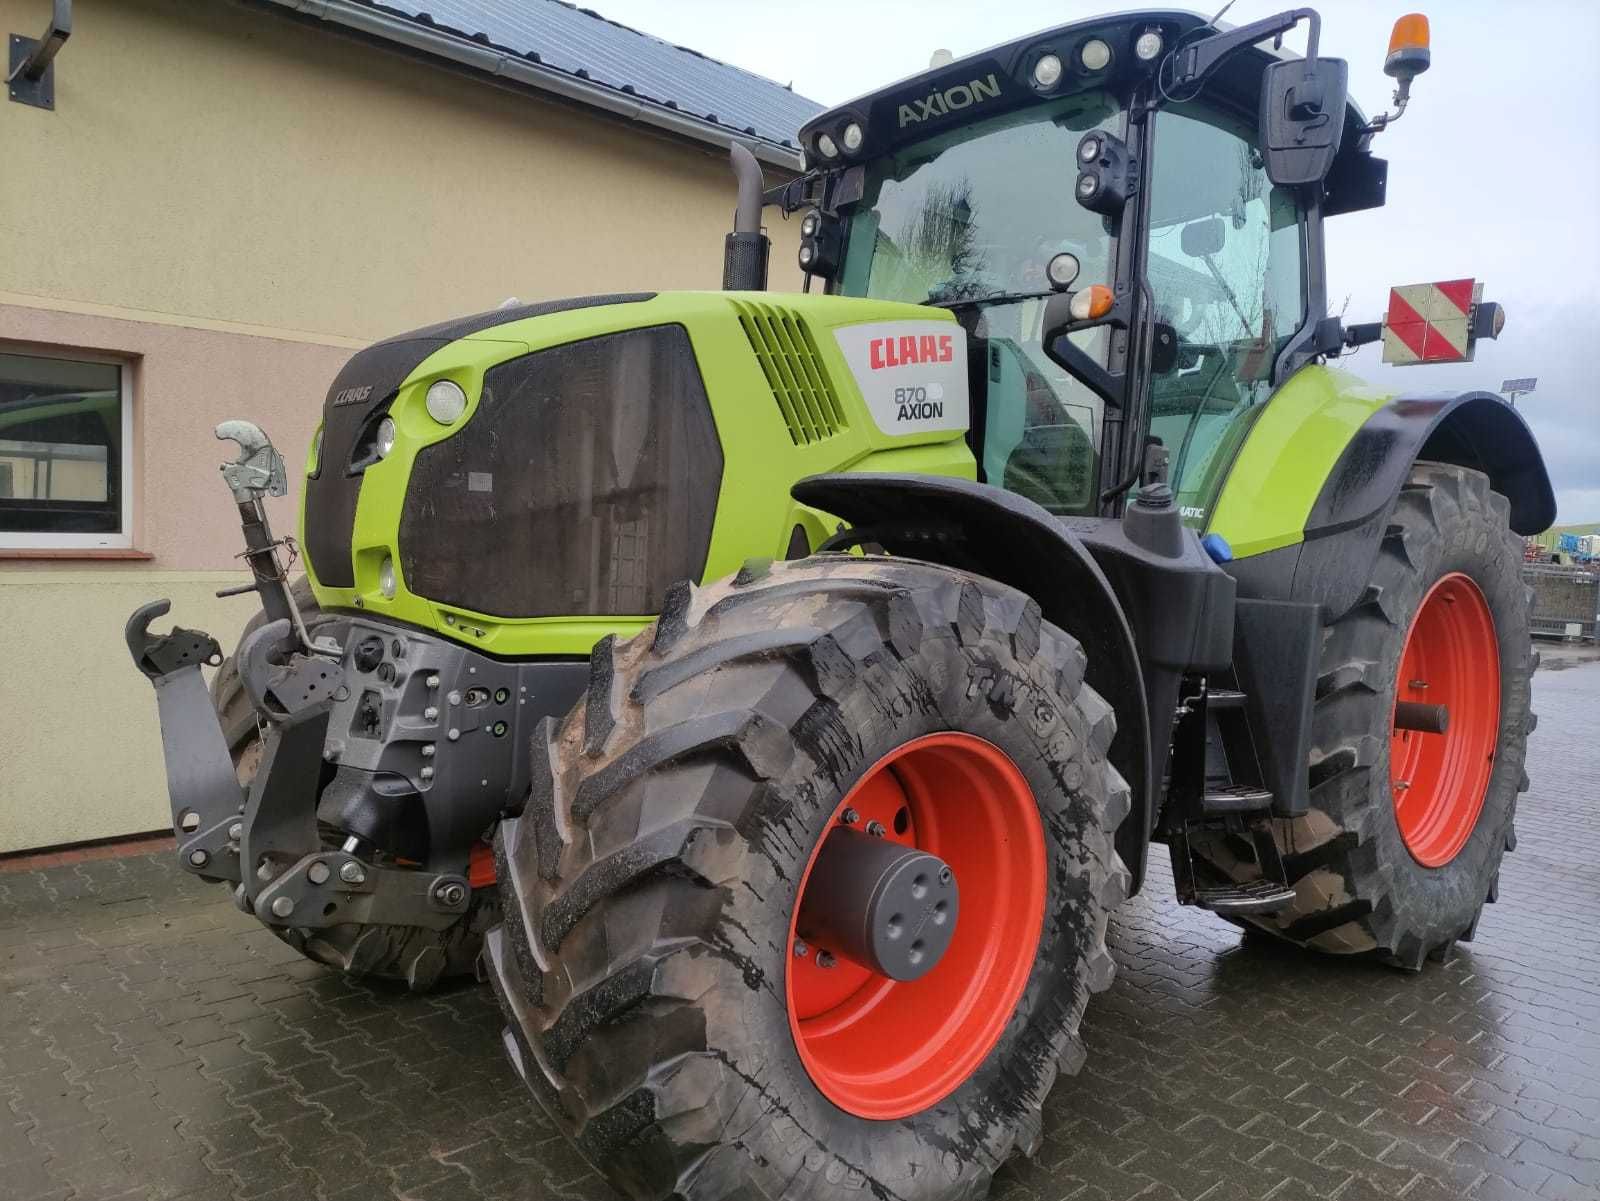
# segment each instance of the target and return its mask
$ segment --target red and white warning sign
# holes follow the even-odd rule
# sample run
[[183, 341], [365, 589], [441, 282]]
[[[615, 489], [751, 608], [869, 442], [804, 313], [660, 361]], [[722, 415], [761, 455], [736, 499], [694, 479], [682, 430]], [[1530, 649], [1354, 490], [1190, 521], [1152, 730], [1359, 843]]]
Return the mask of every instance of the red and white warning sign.
[[1469, 278], [1456, 280], [1392, 287], [1383, 332], [1383, 361], [1395, 365], [1472, 361], [1474, 351], [1473, 308], [1481, 298], [1482, 284]]

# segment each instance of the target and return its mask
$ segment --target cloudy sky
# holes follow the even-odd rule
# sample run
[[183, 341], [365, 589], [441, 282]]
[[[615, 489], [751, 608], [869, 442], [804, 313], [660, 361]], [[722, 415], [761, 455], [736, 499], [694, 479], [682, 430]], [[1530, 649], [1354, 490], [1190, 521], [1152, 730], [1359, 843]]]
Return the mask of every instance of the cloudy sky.
[[[1418, 392], [1496, 388], [1508, 377], [1537, 376], [1539, 389], [1519, 403], [1540, 438], [1558, 494], [1560, 522], [1600, 521], [1600, 380], [1593, 359], [1600, 342], [1600, 3], [1595, 0], [1451, 0], [1432, 5], [1433, 68], [1416, 82], [1407, 116], [1374, 142], [1391, 164], [1387, 206], [1329, 222], [1330, 304], [1350, 321], [1381, 318], [1389, 285], [1472, 276], [1485, 282], [1485, 297], [1505, 304], [1508, 324], [1499, 342], [1483, 341], [1472, 365], [1385, 368], [1377, 346], [1366, 347], [1342, 362], [1385, 388]], [[813, 0], [780, 6], [751, 0], [583, 0], [612, 19], [758, 72], [825, 104], [838, 103], [923, 69], [937, 47], [959, 55], [1097, 12], [1146, 7], [1109, 0]], [[1392, 20], [1410, 9], [1400, 0], [1324, 0], [1322, 53], [1349, 60], [1351, 94], [1370, 115], [1388, 106], [1393, 84], [1381, 71]], [[1291, 6], [1288, 0], [1238, 0], [1224, 19], [1240, 25]]]

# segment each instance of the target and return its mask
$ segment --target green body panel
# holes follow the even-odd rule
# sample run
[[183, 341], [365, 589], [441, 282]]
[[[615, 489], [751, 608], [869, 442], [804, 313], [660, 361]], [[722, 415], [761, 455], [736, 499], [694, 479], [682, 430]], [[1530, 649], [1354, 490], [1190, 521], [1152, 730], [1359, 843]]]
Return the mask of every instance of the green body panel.
[[[903, 319], [947, 321], [960, 333], [950, 312], [902, 303], [801, 294], [712, 292], [662, 293], [647, 301], [578, 309], [512, 321], [454, 341], [428, 357], [403, 382], [389, 411], [397, 426], [396, 446], [386, 458], [365, 469], [351, 538], [355, 587], [334, 589], [321, 583], [307, 562], [315, 594], [323, 608], [357, 608], [429, 629], [501, 656], [584, 655], [608, 632], [627, 637], [646, 626], [654, 614], [604, 618], [570, 615], [506, 619], [439, 604], [409, 592], [402, 576], [394, 599], [385, 599], [378, 588], [379, 567], [391, 555], [399, 574], [398, 530], [412, 464], [421, 448], [451, 436], [473, 418], [486, 371], [507, 360], [547, 347], [633, 329], [676, 323], [685, 329], [694, 348], [725, 462], [702, 583], [731, 574], [752, 557], [782, 557], [798, 523], [813, 547], [836, 529], [837, 521], [792, 501], [789, 488], [803, 476], [832, 471], [895, 471], [975, 478], [976, 464], [960, 430], [887, 435], [876, 426], [831, 331], [861, 322]], [[803, 324], [842, 411], [838, 429], [829, 436], [796, 446], [787, 420], [739, 318], [753, 308], [782, 309]], [[427, 387], [443, 377], [457, 382], [469, 397], [466, 414], [449, 428], [437, 424], [423, 406]], [[301, 536], [304, 540], [306, 512], [302, 501]]]
[[1298, 370], [1266, 403], [1250, 425], [1205, 524], [1208, 531], [1222, 535], [1238, 559], [1301, 542], [1305, 524], [1333, 468], [1356, 432], [1393, 397], [1376, 391], [1353, 374], [1312, 363]]

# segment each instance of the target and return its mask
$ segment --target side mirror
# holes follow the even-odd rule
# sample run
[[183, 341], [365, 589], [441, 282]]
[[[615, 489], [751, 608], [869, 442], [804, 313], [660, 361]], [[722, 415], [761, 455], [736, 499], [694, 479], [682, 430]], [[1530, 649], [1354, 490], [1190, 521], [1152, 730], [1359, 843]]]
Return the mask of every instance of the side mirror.
[[1191, 222], [1183, 226], [1180, 233], [1180, 246], [1185, 255], [1192, 258], [1204, 258], [1218, 253], [1223, 249], [1225, 241], [1225, 227], [1222, 218], [1214, 216]]
[[1343, 59], [1319, 58], [1312, 60], [1286, 60], [1272, 63], [1264, 70], [1260, 109], [1260, 140], [1268, 178], [1279, 186], [1302, 186], [1318, 183], [1327, 177], [1342, 141], [1347, 95], [1348, 66]]

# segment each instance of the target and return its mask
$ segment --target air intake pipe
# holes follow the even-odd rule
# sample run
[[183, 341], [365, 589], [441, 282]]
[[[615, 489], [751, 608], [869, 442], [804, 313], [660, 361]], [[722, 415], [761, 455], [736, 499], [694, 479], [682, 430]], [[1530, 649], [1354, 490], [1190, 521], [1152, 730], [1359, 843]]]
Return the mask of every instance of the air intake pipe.
[[761, 214], [763, 203], [763, 181], [761, 169], [753, 153], [742, 143], [734, 142], [731, 147], [731, 161], [738, 185], [738, 197], [733, 231], [726, 236], [723, 278], [723, 290], [766, 290], [770, 241], [761, 231]]

